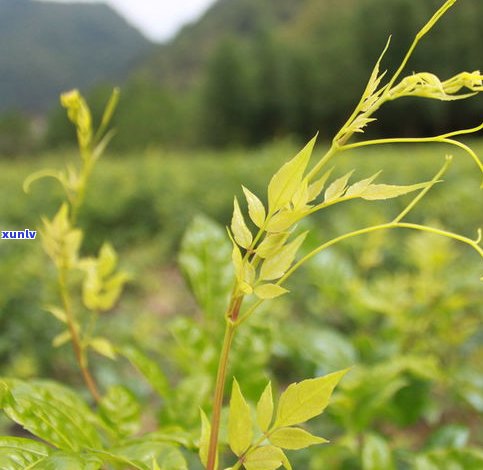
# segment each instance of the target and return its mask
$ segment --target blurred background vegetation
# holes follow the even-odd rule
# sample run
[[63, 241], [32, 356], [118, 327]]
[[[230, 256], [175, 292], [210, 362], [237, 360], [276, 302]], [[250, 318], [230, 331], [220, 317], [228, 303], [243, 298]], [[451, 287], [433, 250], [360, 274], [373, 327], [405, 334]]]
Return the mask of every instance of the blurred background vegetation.
[[[59, 92], [75, 87], [90, 94], [90, 102], [100, 109], [113, 83], [122, 85], [123, 95], [116, 122], [119, 136], [114, 143], [116, 150], [143, 150], [151, 146], [183, 147], [253, 145], [288, 136], [304, 140], [317, 131], [329, 138], [341, 124], [363, 89], [365, 81], [390, 34], [393, 40], [384, 64], [389, 70], [397, 65], [417, 30], [440, 4], [441, 0], [322, 0], [221, 0], [215, 3], [200, 20], [186, 27], [170, 42], [160, 45], [151, 44], [104, 4], [60, 4], [15, 0], [0, 0], [0, 116], [0, 154], [9, 155], [30, 152], [34, 142], [42, 149], [61, 146], [72, 142], [72, 133], [56, 103]], [[430, 71], [445, 79], [463, 70], [470, 71], [481, 66], [481, 54], [477, 45], [483, 43], [483, 5], [481, 1], [469, 0], [460, 3], [441, 22], [414, 55], [408, 72]], [[476, 123], [482, 98], [465, 102], [436, 104], [407, 99], [388, 107], [374, 131], [380, 134], [418, 135]], [[14, 143], [10, 134], [20, 135]]]
[[[160, 364], [164, 397], [161, 402], [126, 364], [97, 358], [93, 367], [104, 385], [121, 380], [156, 411], [145, 425], [178, 423], [197, 433], [199, 405], [208, 410], [222, 327], [220, 302], [229, 287], [229, 247], [223, 227], [230, 222], [233, 193], [240, 195], [241, 183], [262, 196], [270, 175], [318, 130], [322, 134], [316, 155], [351, 111], [390, 33], [393, 41], [382, 68], [395, 69], [418, 28], [442, 2], [438, 0], [220, 0], [198, 21], [184, 28], [170, 43], [153, 45], [105, 6], [34, 3], [27, 0], [0, 0], [0, 229], [37, 228], [41, 214], [55, 214], [62, 196], [54, 181], [35, 182], [29, 195], [22, 193], [22, 181], [36, 169], [61, 167], [64, 161], [75, 162], [75, 134], [58, 104], [58, 93], [75, 86], [84, 90], [97, 117], [114, 85], [122, 85], [122, 97], [115, 119], [117, 134], [108, 153], [97, 169], [79, 221], [86, 231], [84, 254], [95, 253], [104, 240], [110, 240], [120, 253], [121, 262], [134, 276], [119, 306], [102, 318], [102, 327], [120, 347], [136, 345]], [[294, 455], [294, 468], [387, 470], [403, 468], [426, 470], [482, 468], [483, 459], [476, 446], [482, 437], [476, 417], [483, 409], [481, 262], [465, 247], [423, 234], [392, 232], [359, 239], [321, 254], [295, 276], [290, 286], [292, 294], [268, 305], [238, 339], [232, 366], [245, 394], [254, 401], [270, 376], [277, 388], [296, 380], [353, 365], [326, 417], [314, 424], [314, 431], [330, 439], [333, 444]], [[51, 348], [50, 342], [60, 329], [42, 308], [56, 301], [53, 273], [36, 239], [35, 243], [0, 243], [0, 374], [24, 377], [48, 376], [81, 386], [71, 354]], [[483, 1], [467, 0], [458, 2], [416, 52], [408, 71], [431, 71], [445, 79], [461, 71], [481, 68]], [[482, 221], [478, 179], [469, 158], [458, 151], [450, 172], [415, 212], [412, 218], [473, 236]], [[408, 98], [381, 111], [370, 135], [421, 136], [480, 123], [482, 98], [444, 104]], [[384, 167], [384, 180], [405, 185], [430, 179], [449, 150], [442, 146], [390, 146], [347, 154], [340, 159], [335, 171], [340, 174], [355, 167], [361, 179]], [[339, 233], [392, 218], [406, 200], [369, 205], [352, 202], [310, 219], [307, 249]], [[482, 141], [474, 140], [470, 142], [482, 154]]]

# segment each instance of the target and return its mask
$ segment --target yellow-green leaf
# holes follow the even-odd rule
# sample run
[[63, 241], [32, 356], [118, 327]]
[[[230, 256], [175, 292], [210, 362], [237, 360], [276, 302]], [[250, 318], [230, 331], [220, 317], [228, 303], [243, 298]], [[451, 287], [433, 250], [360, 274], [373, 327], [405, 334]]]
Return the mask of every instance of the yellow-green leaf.
[[235, 270], [235, 274], [236, 278], [240, 281], [243, 280], [244, 276], [243, 269], [243, 258], [241, 252], [239, 248], [236, 244], [233, 244], [232, 256], [232, 260]]
[[260, 280], [274, 280], [282, 277], [292, 264], [297, 252], [304, 240], [308, 232], [305, 232], [297, 237], [297, 238], [282, 248], [275, 254], [271, 257], [266, 259], [263, 263], [260, 272]]
[[305, 177], [299, 186], [294, 194], [292, 198], [291, 203], [295, 211], [304, 209], [308, 202], [309, 197], [308, 186], [308, 181]]
[[345, 194], [346, 197], [359, 197], [371, 184], [379, 175], [382, 172], [380, 171], [370, 177], [355, 183], [350, 186], [347, 190]]
[[246, 224], [240, 209], [237, 199], [235, 197], [234, 202], [234, 208], [231, 225], [231, 229], [235, 240], [238, 245], [246, 249], [250, 246], [253, 238], [251, 233]]
[[292, 470], [292, 467], [290, 462], [282, 450], [283, 460], [282, 458], [282, 463], [285, 469], [288, 470]]
[[248, 204], [248, 209], [249, 215], [251, 219], [256, 226], [260, 228], [262, 227], [265, 221], [266, 216], [266, 212], [263, 204], [257, 196], [247, 189], [248, 188], [242, 187]]
[[308, 379], [298, 383], [294, 383], [290, 385], [281, 396], [277, 410], [276, 425], [282, 427], [294, 425], [302, 423], [322, 413], [327, 406], [332, 393], [335, 387], [348, 370], [346, 369], [321, 377], [312, 379]]
[[309, 185], [308, 190], [308, 202], [310, 202], [317, 198], [321, 193], [325, 185], [333, 170], [333, 168], [332, 168], [326, 172], [317, 180], [313, 183]]
[[270, 257], [274, 255], [283, 245], [286, 241], [289, 235], [289, 232], [281, 232], [267, 235], [264, 239], [256, 249], [256, 252], [259, 257], [265, 259]]
[[285, 462], [286, 458], [282, 450], [271, 445], [261, 447], [257, 447], [254, 451], [249, 453], [244, 461], [244, 465], [247, 470], [274, 470], [280, 467]]
[[53, 316], [63, 323], [67, 323], [67, 316], [64, 310], [59, 307], [49, 305], [45, 307], [45, 310], [52, 314]]
[[290, 291], [276, 284], [268, 283], [257, 286], [254, 290], [255, 295], [261, 299], [272, 299], [280, 296]]
[[328, 441], [323, 438], [315, 436], [300, 428], [290, 427], [283, 428], [276, 429], [270, 436], [269, 439], [272, 444], [280, 448], [293, 450], [302, 449], [317, 444], [327, 443]]
[[71, 334], [69, 330], [65, 330], [65, 331], [55, 336], [53, 340], [52, 341], [52, 345], [56, 348], [57, 348], [65, 344], [70, 341], [71, 337]]
[[315, 136], [293, 159], [286, 163], [275, 173], [270, 182], [268, 188], [268, 199], [270, 212], [273, 213], [283, 207], [290, 202], [299, 186], [302, 181], [304, 173], [307, 167], [317, 136]]
[[280, 232], [284, 232], [294, 225], [297, 221], [303, 217], [306, 212], [301, 209], [296, 210], [282, 210], [277, 213], [271, 218], [266, 227], [267, 232], [277, 233]]
[[98, 353], [110, 359], [115, 360], [117, 356], [115, 349], [111, 342], [105, 338], [99, 337], [94, 337], [89, 342], [89, 346], [93, 349]]
[[366, 200], [382, 200], [386, 199], [395, 198], [409, 193], [415, 191], [426, 188], [431, 182], [418, 183], [418, 184], [402, 186], [391, 185], [381, 184], [376, 184], [368, 186], [360, 195], [360, 197]]
[[201, 434], [199, 446], [199, 453], [200, 459], [204, 467], [206, 468], [207, 464], [209, 448], [209, 444], [211, 431], [211, 425], [209, 420], [204, 411], [200, 409], [201, 423]]
[[330, 202], [339, 198], [342, 196], [347, 188], [347, 184], [349, 179], [353, 172], [353, 171], [348, 172], [348, 173], [332, 182], [329, 186], [325, 192], [324, 198], [324, 202]]
[[228, 427], [228, 435], [230, 447], [235, 454], [235, 455], [240, 456], [250, 446], [253, 435], [251, 414], [250, 409], [242, 394], [237, 381], [234, 379], [230, 401]]
[[259, 427], [262, 432], [266, 432], [268, 429], [272, 420], [274, 407], [273, 400], [271, 382], [269, 382], [263, 392], [257, 404], [257, 422]]
[[98, 261], [98, 270], [101, 277], [106, 277], [110, 275], [114, 270], [117, 264], [117, 255], [114, 249], [110, 243], [104, 243], [101, 248], [99, 252]]

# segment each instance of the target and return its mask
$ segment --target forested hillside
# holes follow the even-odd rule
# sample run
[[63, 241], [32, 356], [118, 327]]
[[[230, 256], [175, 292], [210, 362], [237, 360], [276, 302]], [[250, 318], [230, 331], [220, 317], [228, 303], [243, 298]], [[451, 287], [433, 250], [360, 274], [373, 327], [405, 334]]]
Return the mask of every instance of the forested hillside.
[[[391, 69], [398, 65], [415, 33], [442, 1], [435, 0], [219, 0], [196, 22], [187, 26], [169, 43], [157, 46], [137, 67], [131, 67], [146, 49], [146, 41], [132, 39], [137, 33], [125, 27], [122, 37], [129, 45], [117, 38], [110, 47], [104, 36], [114, 38], [115, 22], [120, 21], [108, 8], [98, 5], [57, 5], [64, 18], [46, 15], [51, 22], [51, 34], [47, 36], [58, 48], [30, 49], [30, 44], [43, 45], [33, 30], [22, 36], [24, 28], [15, 27], [18, 37], [1, 60], [32, 53], [27, 70], [8, 80], [12, 87], [28, 82], [28, 93], [21, 95], [11, 91], [3, 98], [39, 106], [51, 99], [67, 83], [88, 89], [95, 73], [98, 79], [106, 66], [105, 78], [115, 77], [115, 83], [131, 65], [130, 80], [122, 86], [122, 97], [116, 124], [119, 133], [113, 144], [118, 150], [141, 149], [156, 145], [193, 147], [200, 146], [257, 145], [268, 140], [294, 136], [303, 140], [318, 131], [328, 139], [347, 116], [363, 89], [374, 63], [392, 34], [391, 44], [381, 67]], [[483, 67], [481, 51], [477, 46], [483, 43], [483, 2], [479, 0], [458, 1], [453, 10], [421, 44], [405, 73], [424, 71], [435, 73], [443, 80], [462, 70], [472, 71]], [[372, 132], [388, 135], [416, 135], [439, 132], [455, 126], [471, 126], [479, 120], [477, 112], [483, 105], [481, 98], [468, 102], [428, 103], [406, 98], [381, 112], [381, 124], [374, 126]], [[60, 109], [51, 113], [46, 143], [48, 147], [62, 145], [73, 139]], [[57, 41], [57, 37], [72, 17], [76, 17], [76, 32], [88, 31], [89, 40]], [[14, 0], [0, 0], [2, 9], [36, 9], [38, 14], [54, 6]], [[96, 108], [101, 109], [111, 86], [106, 79], [105, 84], [90, 91], [90, 98]], [[106, 47], [105, 52], [93, 56], [92, 51], [99, 42]], [[20, 24], [11, 18], [7, 24]], [[1, 24], [0, 34], [7, 34]], [[0, 64], [0, 74], [7, 70]], [[115, 63], [120, 51], [122, 59]], [[0, 48], [9, 48], [2, 41]], [[48, 71], [56, 69], [54, 77]]]
[[[440, 4], [441, 0], [281, 0], [221, 0], [214, 5], [198, 23], [188, 26], [170, 43], [161, 47], [134, 75], [124, 92], [124, 100], [118, 116], [118, 127], [123, 130], [116, 142], [117, 147], [141, 147], [155, 143], [193, 145], [203, 144], [221, 146], [232, 144], [251, 145], [275, 138], [294, 135], [304, 139], [318, 131], [328, 138], [351, 110], [388, 38], [392, 34], [391, 45], [382, 67], [391, 69], [399, 63], [415, 33]], [[476, 45], [483, 43], [483, 3], [479, 0], [459, 1], [454, 9], [419, 47], [406, 72], [430, 71], [446, 79], [461, 70], [471, 71], [483, 66], [481, 52]], [[483, 105], [482, 101], [442, 103], [420, 103], [409, 98], [389, 107], [390, 115], [384, 115], [384, 125], [374, 127], [377, 133], [419, 135], [423, 132], [435, 133], [456, 125], [473, 125], [478, 119], [477, 111]]]
[[147, 55], [152, 45], [139, 32], [130, 26], [116, 13], [105, 4], [66, 4], [25, 0], [0, 0], [0, 112], [10, 108], [22, 111], [39, 113], [44, 112], [58, 102], [58, 94], [65, 89], [76, 87], [87, 89], [96, 82], [112, 80], [118, 82]]

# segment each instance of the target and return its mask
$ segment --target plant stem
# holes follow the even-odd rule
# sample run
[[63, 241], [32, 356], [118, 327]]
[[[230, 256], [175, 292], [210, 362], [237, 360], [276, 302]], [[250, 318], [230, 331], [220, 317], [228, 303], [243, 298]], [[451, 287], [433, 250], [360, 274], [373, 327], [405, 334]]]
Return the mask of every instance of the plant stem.
[[85, 355], [74, 319], [74, 316], [72, 311], [70, 298], [67, 287], [66, 276], [66, 269], [63, 267], [59, 267], [59, 281], [60, 293], [67, 320], [67, 326], [71, 336], [72, 344], [75, 356], [82, 374], [84, 380], [92, 396], [97, 403], [101, 400], [101, 395], [94, 379], [89, 371]]
[[[229, 317], [227, 320], [223, 344], [220, 356], [217, 374], [214, 397], [213, 404], [213, 411], [211, 423], [211, 429], [209, 447], [207, 461], [207, 470], [215, 470], [215, 467], [217, 455], [218, 439], [222, 406], [228, 366], [229, 355], [235, 331], [236, 331], [236, 326]], [[235, 306], [239, 303], [234, 301], [234, 306], [230, 309], [239, 308]]]

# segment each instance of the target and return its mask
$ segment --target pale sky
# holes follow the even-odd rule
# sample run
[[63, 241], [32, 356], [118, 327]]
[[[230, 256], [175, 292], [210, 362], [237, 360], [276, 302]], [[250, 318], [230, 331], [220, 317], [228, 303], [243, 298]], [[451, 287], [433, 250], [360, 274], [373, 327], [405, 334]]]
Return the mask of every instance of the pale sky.
[[148, 37], [153, 40], [162, 41], [169, 39], [176, 33], [181, 26], [198, 18], [207, 8], [213, 4], [217, 0], [48, 0], [66, 3], [90, 2], [99, 3], [107, 3], [115, 9], [131, 23], [139, 29]]

